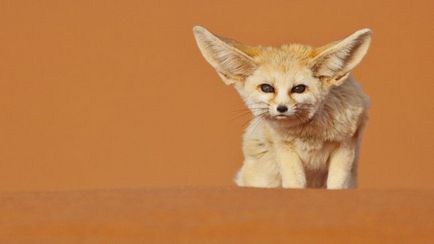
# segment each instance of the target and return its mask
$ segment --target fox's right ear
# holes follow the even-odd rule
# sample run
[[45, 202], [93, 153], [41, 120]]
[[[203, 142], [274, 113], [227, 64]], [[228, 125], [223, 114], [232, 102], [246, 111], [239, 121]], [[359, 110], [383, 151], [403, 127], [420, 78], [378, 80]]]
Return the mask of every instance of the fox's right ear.
[[323, 78], [333, 84], [340, 85], [363, 58], [367, 53], [371, 40], [371, 30], [366, 28], [357, 31], [340, 41], [329, 44], [324, 47], [319, 48], [319, 54], [316, 55], [312, 61], [312, 70], [315, 76]]
[[218, 74], [227, 85], [232, 84], [238, 81], [242, 81], [254, 72], [257, 66], [252, 57], [238, 48], [244, 46], [237, 42], [224, 38], [216, 36], [201, 26], [194, 26], [193, 31], [198, 46], [202, 54], [209, 64], [214, 67]]

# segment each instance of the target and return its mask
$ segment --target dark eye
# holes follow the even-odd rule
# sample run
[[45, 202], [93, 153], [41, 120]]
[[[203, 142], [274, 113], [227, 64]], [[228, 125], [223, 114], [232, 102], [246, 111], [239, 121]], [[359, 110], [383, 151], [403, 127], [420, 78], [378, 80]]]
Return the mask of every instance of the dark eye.
[[265, 93], [274, 93], [275, 89], [274, 91], [274, 87], [268, 84], [261, 84], [260, 87], [261, 91]]
[[300, 85], [294, 86], [291, 90], [292, 93], [303, 93], [305, 91], [306, 87], [306, 86], [302, 84]]

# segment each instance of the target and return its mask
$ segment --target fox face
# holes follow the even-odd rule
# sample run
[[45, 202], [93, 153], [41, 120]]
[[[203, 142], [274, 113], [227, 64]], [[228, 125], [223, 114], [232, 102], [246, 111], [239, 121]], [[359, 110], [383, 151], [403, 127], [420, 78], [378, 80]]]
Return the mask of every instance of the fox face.
[[258, 65], [256, 70], [242, 82], [238, 82], [234, 84], [247, 106], [255, 116], [259, 116], [273, 120], [281, 120], [287, 123], [301, 123], [310, 119], [315, 113], [321, 101], [328, 91], [327, 87], [321, 85], [319, 80], [307, 66], [304, 57], [298, 57], [295, 55], [291, 55], [290, 47], [286, 46], [279, 50], [271, 48], [262, 52], [261, 54], [255, 57], [255, 61]]
[[319, 48], [314, 48], [306, 45], [296, 44], [290, 44], [277, 47], [249, 46], [227, 38], [216, 36], [202, 27], [196, 26], [193, 30], [198, 46], [206, 60], [214, 67], [218, 74], [226, 84], [234, 86], [240, 94], [246, 105], [255, 116], [292, 125], [300, 124], [310, 120], [315, 114], [333, 87], [340, 86], [350, 73], [353, 68], [360, 62], [366, 53], [370, 43], [371, 33], [370, 29], [362, 29], [342, 40]]

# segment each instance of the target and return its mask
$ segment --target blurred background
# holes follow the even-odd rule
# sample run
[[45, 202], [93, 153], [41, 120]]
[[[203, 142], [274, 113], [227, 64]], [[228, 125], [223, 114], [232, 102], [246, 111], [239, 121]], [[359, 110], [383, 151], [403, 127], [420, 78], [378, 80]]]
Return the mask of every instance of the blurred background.
[[233, 186], [233, 178], [242, 163], [241, 136], [250, 116], [241, 114], [244, 105], [233, 88], [225, 86], [199, 53], [192, 34], [192, 26], [200, 24], [218, 34], [250, 44], [277, 45], [296, 42], [319, 46], [341, 38], [360, 28], [369, 27], [374, 33], [370, 51], [353, 73], [372, 100], [370, 117], [361, 148], [359, 188], [434, 188], [433, 143], [434, 139], [433, 14], [434, 1], [276, 1], [176, 1], [160, 0], [156, 1], [0, 1], [0, 191], [43, 191], [104, 188], [190, 186]]

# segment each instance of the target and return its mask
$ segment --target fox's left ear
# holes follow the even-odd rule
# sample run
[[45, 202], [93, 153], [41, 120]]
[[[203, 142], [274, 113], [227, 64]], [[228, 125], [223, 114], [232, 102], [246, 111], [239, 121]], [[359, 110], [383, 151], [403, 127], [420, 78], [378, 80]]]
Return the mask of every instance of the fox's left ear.
[[372, 33], [370, 29], [361, 29], [340, 41], [327, 45], [316, 50], [318, 54], [314, 56], [313, 60], [311, 62], [311, 68], [315, 76], [321, 79], [325, 79], [332, 84], [339, 85], [344, 81], [351, 71], [363, 58], [367, 52], [371, 41], [371, 35]]
[[238, 81], [242, 81], [254, 72], [257, 66], [253, 59], [252, 54], [254, 54], [255, 50], [234, 40], [232, 40], [214, 35], [206, 29], [200, 26], [196, 26], [192, 29], [199, 48], [202, 54], [211, 66], [213, 66], [221, 78], [227, 85], [232, 84]]

